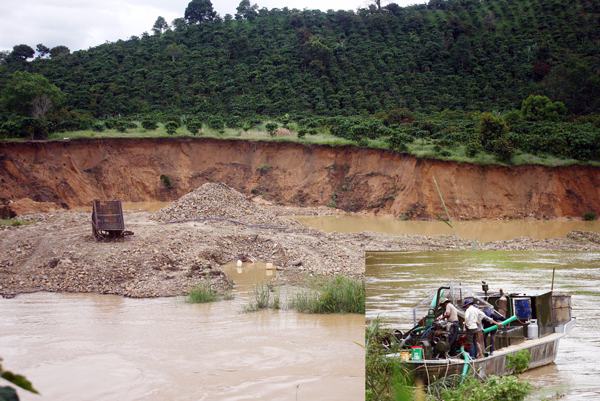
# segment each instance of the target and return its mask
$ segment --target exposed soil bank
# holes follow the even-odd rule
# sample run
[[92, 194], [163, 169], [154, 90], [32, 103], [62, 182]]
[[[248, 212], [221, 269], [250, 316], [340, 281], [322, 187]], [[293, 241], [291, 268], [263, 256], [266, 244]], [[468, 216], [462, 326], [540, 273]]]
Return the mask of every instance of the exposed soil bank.
[[[581, 217], [586, 211], [600, 211], [600, 168], [589, 166], [550, 167], [536, 166], [486, 166], [421, 159], [380, 150], [268, 142], [254, 142], [231, 140], [166, 138], [162, 139], [103, 139], [18, 143], [0, 143], [0, 198], [13, 199], [30, 198], [38, 202], [51, 202], [70, 207], [86, 205], [95, 198], [116, 198], [129, 201], [173, 200], [207, 182], [223, 182], [246, 194], [259, 194], [272, 202], [302, 206], [333, 205], [344, 210], [379, 212], [407, 218], [432, 218], [444, 213], [433, 181], [436, 177], [453, 219], [534, 217], [538, 218]], [[161, 174], [169, 178], [172, 188], [168, 189], [160, 178]]]

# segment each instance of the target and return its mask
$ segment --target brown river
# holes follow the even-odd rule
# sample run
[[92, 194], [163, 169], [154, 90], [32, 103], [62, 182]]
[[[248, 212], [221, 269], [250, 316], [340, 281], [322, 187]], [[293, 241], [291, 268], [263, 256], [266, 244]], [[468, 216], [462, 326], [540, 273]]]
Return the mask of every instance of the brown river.
[[378, 317], [388, 326], [410, 328], [413, 321], [413, 307], [443, 284], [451, 282], [469, 286], [475, 290], [480, 290], [481, 280], [487, 281], [491, 289], [502, 288], [506, 291], [521, 291], [551, 289], [552, 268], [556, 268], [554, 290], [572, 294], [573, 314], [577, 319], [577, 326], [568, 337], [561, 339], [558, 356], [554, 364], [527, 372], [521, 376], [529, 381], [537, 388], [529, 399], [538, 400], [564, 393], [562, 400], [585, 400], [600, 399], [600, 287], [600, 253], [517, 251], [439, 251], [434, 252], [381, 253], [368, 253], [366, 270], [367, 294], [367, 321]]
[[411, 234], [432, 236], [441, 235], [455, 235], [460, 238], [476, 240], [484, 242], [503, 240], [507, 240], [524, 236], [536, 239], [543, 239], [563, 237], [571, 231], [575, 230], [592, 231], [600, 232], [600, 220], [592, 221], [570, 220], [565, 219], [547, 220], [522, 219], [516, 220], [484, 220], [451, 222], [452, 227], [442, 221], [405, 221], [388, 216], [354, 215], [335, 215], [331, 216], [301, 216], [295, 217], [299, 222], [313, 228], [328, 232], [348, 232], [369, 231], [395, 235]]
[[0, 352], [6, 368], [26, 375], [43, 395], [37, 396], [20, 392], [23, 400], [41, 401], [156, 400], [364, 400], [364, 317], [360, 315], [312, 315], [286, 311], [241, 312], [255, 283], [273, 278], [277, 272], [265, 270], [262, 264], [245, 264], [240, 268], [230, 264], [226, 270], [236, 284], [233, 300], [206, 304], [188, 304], [181, 298], [134, 299], [105, 295], [40, 293], [20, 295], [12, 299], [0, 299]]

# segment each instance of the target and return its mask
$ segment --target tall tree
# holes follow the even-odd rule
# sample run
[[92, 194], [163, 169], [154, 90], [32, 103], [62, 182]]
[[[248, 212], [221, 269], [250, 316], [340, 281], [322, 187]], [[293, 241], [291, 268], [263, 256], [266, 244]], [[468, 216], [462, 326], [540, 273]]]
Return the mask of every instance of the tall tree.
[[45, 117], [47, 113], [62, 102], [64, 98], [63, 93], [43, 75], [21, 71], [17, 71], [11, 75], [2, 92], [2, 98], [0, 99], [4, 108], [8, 111], [19, 115], [31, 117], [37, 119], [41, 119]]
[[184, 16], [187, 22], [191, 24], [201, 23], [203, 22], [212, 21], [217, 18], [217, 13], [214, 11], [213, 6], [210, 0], [192, 0], [188, 5], [185, 11]]
[[254, 19], [258, 14], [257, 9], [258, 11], [258, 4], [251, 5], [250, 0], [242, 0], [236, 9], [235, 19], [238, 20], [244, 20], [242, 19], [250, 20]]
[[51, 48], [50, 51], [50, 57], [54, 59], [55, 58], [57, 58], [65, 56], [70, 54], [70, 50], [68, 47], [61, 45]]
[[21, 61], [25, 61], [28, 59], [33, 57], [35, 53], [34, 49], [29, 46], [25, 44], [21, 44], [13, 47], [13, 50], [10, 55], [10, 58], [16, 60]]
[[50, 53], [50, 49], [46, 46], [41, 43], [36, 45], [36, 50], [40, 58], [44, 58], [46, 56]]
[[153, 26], [152, 30], [156, 36], [157, 35], [160, 34], [166, 31], [169, 27], [169, 26], [166, 20], [161, 16], [159, 16], [155, 22]]

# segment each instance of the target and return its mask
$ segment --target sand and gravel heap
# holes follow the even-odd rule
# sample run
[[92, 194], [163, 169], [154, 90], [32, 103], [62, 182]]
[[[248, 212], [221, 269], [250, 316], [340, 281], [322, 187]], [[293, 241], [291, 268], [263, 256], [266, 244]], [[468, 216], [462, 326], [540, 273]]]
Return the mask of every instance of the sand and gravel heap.
[[175, 202], [155, 213], [152, 218], [161, 222], [179, 222], [197, 220], [225, 220], [247, 224], [264, 225], [276, 225], [285, 223], [266, 207], [256, 204], [234, 189], [222, 183], [206, 183], [195, 190], [185, 195]]

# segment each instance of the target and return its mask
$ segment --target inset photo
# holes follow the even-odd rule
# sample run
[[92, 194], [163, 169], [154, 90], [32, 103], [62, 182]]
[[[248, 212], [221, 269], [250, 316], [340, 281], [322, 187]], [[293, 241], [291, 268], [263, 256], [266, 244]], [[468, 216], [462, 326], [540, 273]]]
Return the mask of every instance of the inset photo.
[[[491, 250], [446, 250], [442, 251], [366, 252], [366, 400], [509, 400], [586, 400], [600, 396], [600, 385], [597, 379], [600, 374], [600, 345], [597, 334], [600, 327], [597, 317], [599, 295], [597, 285], [600, 275], [600, 252]], [[486, 396], [482, 398], [472, 398], [477, 394]]]

